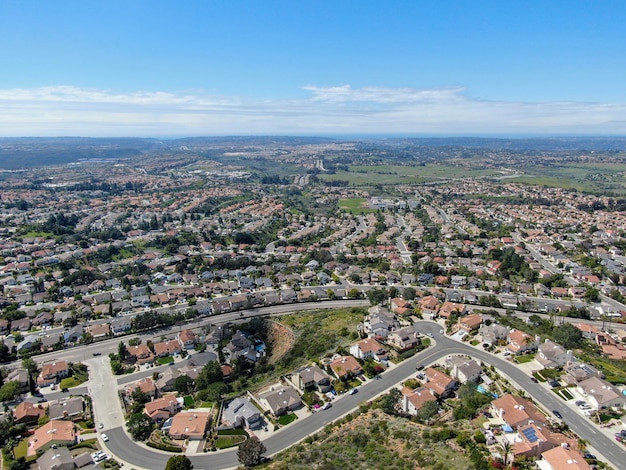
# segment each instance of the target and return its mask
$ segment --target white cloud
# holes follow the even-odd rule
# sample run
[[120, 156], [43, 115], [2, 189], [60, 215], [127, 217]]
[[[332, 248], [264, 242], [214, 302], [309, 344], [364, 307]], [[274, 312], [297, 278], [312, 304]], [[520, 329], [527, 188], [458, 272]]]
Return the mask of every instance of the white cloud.
[[424, 89], [371, 87], [353, 88], [349, 85], [332, 87], [304, 86], [310, 96], [304, 99], [281, 99], [257, 101], [202, 93], [196, 90], [177, 93], [139, 91], [127, 93], [64, 86], [27, 89], [0, 89], [0, 136], [69, 135], [112, 136], [153, 136], [283, 134], [309, 134], [328, 135], [345, 133], [358, 134], [505, 134], [626, 134], [626, 105], [572, 102], [554, 102], [532, 103], [476, 100], [470, 97], [463, 87], [448, 87]]

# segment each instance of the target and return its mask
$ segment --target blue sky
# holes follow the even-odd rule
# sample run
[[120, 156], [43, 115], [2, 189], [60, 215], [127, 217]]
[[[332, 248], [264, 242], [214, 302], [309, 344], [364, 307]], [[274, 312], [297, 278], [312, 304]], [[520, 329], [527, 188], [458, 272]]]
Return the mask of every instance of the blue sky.
[[52, 136], [56, 135], [168, 137], [198, 135], [535, 135], [626, 135], [626, 2], [597, 0], [399, 1], [196, 0], [55, 1], [1, 0], [0, 5], [0, 136]]

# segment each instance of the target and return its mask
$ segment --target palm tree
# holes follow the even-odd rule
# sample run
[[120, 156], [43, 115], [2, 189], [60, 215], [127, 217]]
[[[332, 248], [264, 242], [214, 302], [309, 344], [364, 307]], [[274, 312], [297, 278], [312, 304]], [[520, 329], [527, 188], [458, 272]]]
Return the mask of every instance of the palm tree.
[[579, 451], [582, 453], [584, 453], [587, 448], [589, 442], [581, 438], [579, 438], [577, 442], [577, 446]]
[[507, 441], [509, 440], [503, 440], [502, 444], [501, 442], [501, 447], [504, 454], [503, 460], [505, 465], [508, 466], [508, 458], [511, 451], [511, 444]]

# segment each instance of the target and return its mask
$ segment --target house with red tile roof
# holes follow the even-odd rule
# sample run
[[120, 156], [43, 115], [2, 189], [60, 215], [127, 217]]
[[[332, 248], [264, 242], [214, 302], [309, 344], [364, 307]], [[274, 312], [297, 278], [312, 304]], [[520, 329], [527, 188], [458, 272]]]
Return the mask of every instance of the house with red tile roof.
[[466, 308], [464, 304], [450, 301], [445, 301], [441, 306], [438, 311], [438, 315], [443, 318], [449, 318], [453, 314], [464, 315], [466, 312]]
[[179, 401], [175, 393], [169, 394], [157, 399], [152, 400], [144, 405], [144, 413], [155, 422], [159, 420], [164, 420], [169, 418], [178, 412], [182, 407], [182, 399]]
[[428, 389], [432, 391], [435, 396], [440, 397], [446, 397], [452, 394], [458, 387], [458, 382], [448, 375], [431, 367], [425, 370], [424, 374], [427, 380], [424, 386]]
[[70, 369], [67, 361], [56, 361], [56, 362], [43, 363], [40, 374], [37, 379], [37, 384], [40, 386], [44, 386], [59, 383], [61, 379], [65, 378], [69, 376]]
[[182, 348], [189, 350], [190, 349], [194, 349], [197, 342], [197, 335], [191, 330], [187, 329], [182, 331], [178, 334], [178, 340]]
[[507, 338], [507, 349], [511, 352], [515, 354], [522, 354], [528, 352], [533, 351], [537, 349], [539, 345], [539, 337], [534, 337], [520, 330], [513, 330], [508, 333]]
[[184, 439], [197, 440], [204, 439], [211, 420], [211, 413], [194, 411], [192, 412], [182, 412], [175, 415], [172, 420], [168, 433], [172, 439]]
[[427, 296], [422, 298], [419, 303], [419, 307], [424, 317], [435, 317], [438, 313], [441, 303], [437, 298], [431, 295], [432, 296]]
[[32, 456], [40, 454], [55, 445], [69, 446], [76, 443], [76, 435], [74, 425], [71, 421], [60, 421], [56, 420], [49, 422], [35, 430], [34, 434], [28, 439], [28, 443], [27, 456]]
[[387, 360], [387, 353], [381, 344], [376, 340], [372, 338], [366, 338], [351, 345], [349, 350], [350, 354], [361, 360], [373, 359], [379, 362], [383, 362]]
[[141, 345], [127, 347], [128, 360], [129, 358], [130, 362], [136, 362], [140, 364], [152, 363], [154, 360], [154, 356], [152, 352], [149, 347], [145, 344], [139, 344]]
[[153, 344], [155, 355], [158, 357], [165, 357], [177, 353], [181, 353], [181, 345], [177, 339], [168, 340], [163, 342], [155, 343]]
[[362, 369], [360, 364], [355, 357], [351, 356], [342, 356], [332, 361], [331, 361], [329, 365], [334, 374], [339, 378], [347, 377], [350, 374], [357, 375], [362, 373]]
[[14, 423], [17, 424], [30, 424], [37, 423], [38, 420], [46, 414], [45, 410], [41, 404], [34, 404], [29, 402], [23, 401], [16, 406], [13, 411]]
[[494, 400], [491, 405], [494, 415], [499, 417], [507, 424], [514, 429], [528, 424], [532, 422], [545, 424], [547, 420], [544, 414], [540, 412], [532, 402], [516, 395], [506, 394]]
[[404, 412], [412, 416], [416, 416], [418, 412], [423, 406], [426, 403], [430, 401], [436, 401], [437, 399], [432, 390], [426, 387], [421, 387], [414, 389], [410, 389], [404, 386], [401, 390], [402, 396], [401, 403], [403, 412]]
[[482, 323], [482, 319], [481, 315], [477, 314], [470, 314], [459, 318], [458, 324], [460, 330], [465, 331], [469, 333], [475, 331], [479, 329]]
[[589, 465], [579, 451], [559, 446], [542, 453], [541, 468], [548, 470], [591, 470], [592, 467]]

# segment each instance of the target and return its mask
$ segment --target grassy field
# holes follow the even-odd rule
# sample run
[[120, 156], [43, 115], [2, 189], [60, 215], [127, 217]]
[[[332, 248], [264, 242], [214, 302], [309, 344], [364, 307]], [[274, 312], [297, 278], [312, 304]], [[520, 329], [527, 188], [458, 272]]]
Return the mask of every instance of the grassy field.
[[350, 198], [346, 199], [339, 200], [339, 208], [343, 210], [352, 214], [357, 215], [364, 214], [370, 212], [374, 212], [374, 210], [366, 207], [368, 201], [364, 198]]
[[614, 163], [581, 164], [581, 163], [568, 165], [540, 166], [523, 168], [525, 175], [509, 181], [543, 186], [558, 187], [566, 189], [575, 189], [579, 191], [600, 192], [610, 192], [616, 194], [626, 194], [626, 165]]
[[331, 181], [344, 180], [355, 186], [381, 185], [400, 184], [417, 184], [453, 178], [461, 178], [485, 176], [500, 174], [496, 169], [469, 169], [461, 166], [438, 164], [428, 164], [424, 166], [414, 165], [355, 165], [350, 167], [349, 171], [339, 172], [327, 175], [319, 175], [320, 179]]

